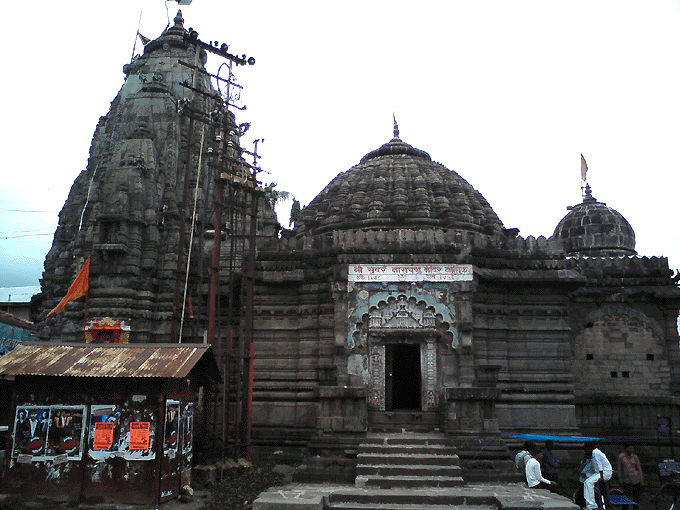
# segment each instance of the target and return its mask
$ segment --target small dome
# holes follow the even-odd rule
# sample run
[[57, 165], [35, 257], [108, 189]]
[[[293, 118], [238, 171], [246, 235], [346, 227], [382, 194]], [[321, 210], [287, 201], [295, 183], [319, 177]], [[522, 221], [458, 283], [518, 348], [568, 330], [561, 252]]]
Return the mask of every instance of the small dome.
[[635, 234], [631, 226], [621, 214], [592, 197], [590, 186], [586, 185], [586, 197], [582, 203], [571, 208], [570, 212], [561, 220], [554, 231], [553, 238], [561, 241], [565, 251], [569, 255], [612, 256], [617, 255], [635, 255]]
[[395, 124], [394, 138], [379, 148], [366, 154], [357, 165], [337, 176], [301, 213], [300, 221], [296, 223], [296, 231], [319, 233], [348, 228], [373, 229], [408, 228], [453, 228], [486, 234], [491, 234], [502, 229], [503, 225], [484, 197], [459, 175], [440, 164], [432, 161], [429, 154], [402, 141], [398, 136], [398, 129]]

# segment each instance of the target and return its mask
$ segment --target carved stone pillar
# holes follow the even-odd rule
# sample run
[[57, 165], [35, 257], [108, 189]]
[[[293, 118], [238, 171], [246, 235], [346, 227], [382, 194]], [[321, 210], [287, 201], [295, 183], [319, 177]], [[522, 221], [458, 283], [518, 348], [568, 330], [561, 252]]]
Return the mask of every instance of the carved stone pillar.
[[435, 336], [428, 336], [425, 341], [421, 345], [421, 366], [422, 388], [422, 410], [432, 410], [437, 407], [439, 400], [439, 396], [437, 392], [437, 345]]
[[385, 410], [385, 346], [383, 343], [377, 344], [373, 342], [369, 342], [369, 386], [368, 399], [369, 408], [376, 410]]

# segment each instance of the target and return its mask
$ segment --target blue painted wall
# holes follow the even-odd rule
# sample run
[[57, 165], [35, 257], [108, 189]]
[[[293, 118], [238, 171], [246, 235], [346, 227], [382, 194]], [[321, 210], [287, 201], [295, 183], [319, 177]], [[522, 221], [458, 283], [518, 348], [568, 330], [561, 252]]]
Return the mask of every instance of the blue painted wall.
[[19, 327], [6, 324], [0, 322], [0, 354], [4, 354], [14, 349], [15, 346], [20, 342], [32, 341], [36, 339], [36, 333], [30, 330]]

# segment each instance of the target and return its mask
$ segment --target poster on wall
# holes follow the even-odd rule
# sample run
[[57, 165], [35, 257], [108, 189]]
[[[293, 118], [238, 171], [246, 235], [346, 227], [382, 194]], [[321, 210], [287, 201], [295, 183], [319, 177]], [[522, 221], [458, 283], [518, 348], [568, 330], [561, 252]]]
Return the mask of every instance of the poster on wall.
[[180, 462], [181, 484], [182, 486], [191, 484], [191, 472], [193, 453], [193, 403], [189, 402], [182, 405], [182, 411], [180, 433], [181, 463]]
[[125, 407], [114, 405], [91, 405], [89, 444], [89, 455], [92, 459], [99, 460], [114, 457], [122, 457], [128, 460], [150, 460], [155, 459], [154, 447], [155, 441], [154, 433], [155, 431], [156, 417], [152, 409], [144, 406], [144, 400], [136, 399]]
[[17, 406], [16, 411], [14, 427], [14, 440], [13, 445], [12, 458], [18, 458], [21, 454], [23, 462], [30, 455], [31, 461], [44, 458], [47, 442], [47, 431], [49, 426], [50, 414], [49, 407], [45, 406]]
[[133, 451], [144, 451], [149, 449], [150, 443], [150, 422], [130, 422], [129, 443], [129, 450]]
[[66, 460], [78, 460], [82, 458], [85, 431], [83, 425], [86, 412], [86, 406], [71, 406], [63, 405], [51, 406], [30, 405], [26, 406], [17, 406], [14, 427], [12, 457], [21, 462], [30, 462], [59, 459], [60, 463]]
[[124, 438], [121, 433], [120, 418], [120, 408], [116, 405], [92, 405], [90, 419], [89, 450], [89, 457], [99, 460], [115, 456], [116, 452], [121, 451], [124, 443]]
[[86, 412], [86, 406], [50, 406], [50, 420], [47, 435], [48, 439], [46, 456], [50, 457], [54, 457], [66, 455], [68, 459], [81, 459], [82, 457], [85, 430], [83, 425]]
[[164, 428], [164, 454], [171, 458], [175, 458], [177, 453], [179, 440], [179, 407], [180, 403], [176, 400], [166, 400], [166, 418]]
[[111, 422], [94, 422], [94, 432], [92, 448], [94, 450], [108, 450], [113, 445], [114, 429], [115, 425]]

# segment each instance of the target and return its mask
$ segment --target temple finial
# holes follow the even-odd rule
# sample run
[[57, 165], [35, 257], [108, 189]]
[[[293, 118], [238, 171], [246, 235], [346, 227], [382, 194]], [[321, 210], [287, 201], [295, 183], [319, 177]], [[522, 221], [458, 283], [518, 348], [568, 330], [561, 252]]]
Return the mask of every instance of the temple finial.
[[583, 200], [584, 204], [586, 202], [597, 202], [597, 201], [592, 195], [591, 188], [589, 184], [586, 184], [585, 189], [585, 195]]
[[183, 19], [181, 10], [178, 10], [177, 14], [174, 19], [173, 21], [174, 21], [176, 27], [183, 27], [184, 19]]
[[393, 118], [394, 124], [393, 131], [394, 139], [399, 139], [399, 130], [398, 126], [394, 112], [393, 113]]

